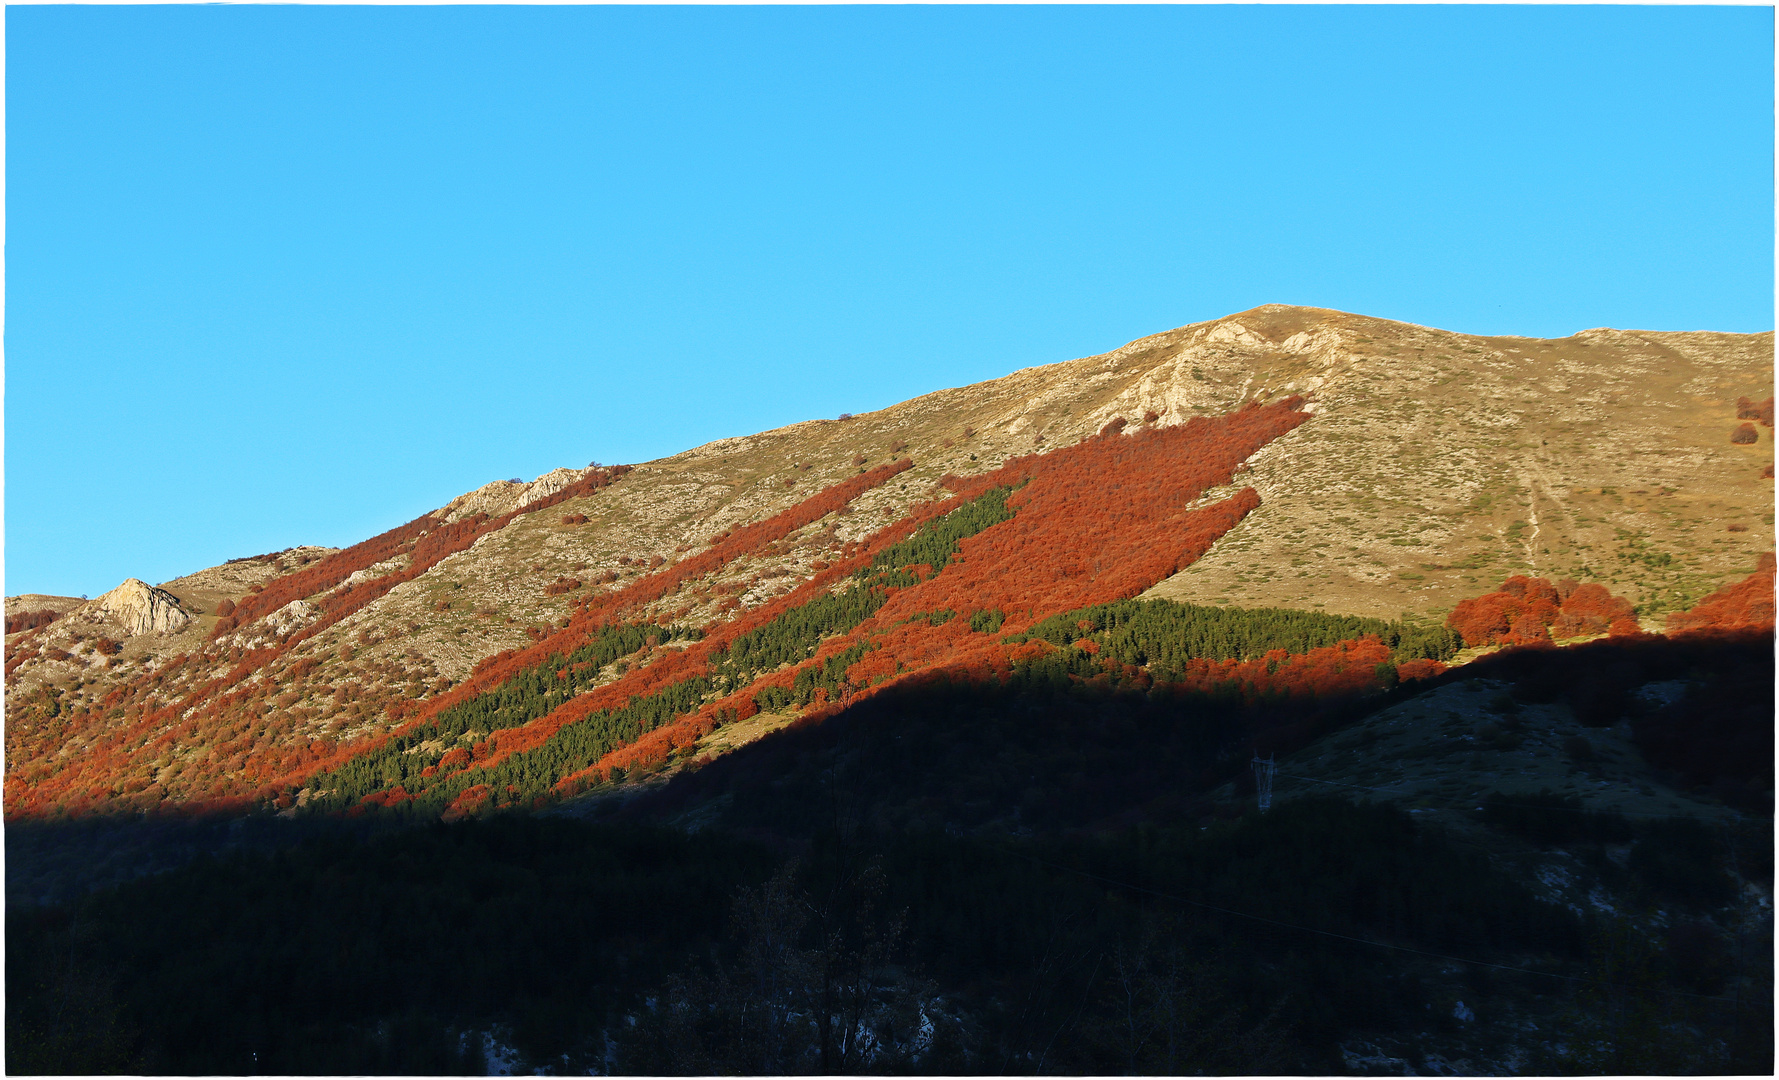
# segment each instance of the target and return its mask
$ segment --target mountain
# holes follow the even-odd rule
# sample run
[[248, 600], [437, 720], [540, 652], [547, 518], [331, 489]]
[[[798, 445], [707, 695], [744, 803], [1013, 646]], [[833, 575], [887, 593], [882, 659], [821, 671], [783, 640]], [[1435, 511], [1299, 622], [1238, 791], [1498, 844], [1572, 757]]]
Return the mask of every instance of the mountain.
[[[390, 534], [343, 552], [301, 547], [208, 569], [159, 586], [193, 621], [143, 634], [101, 616], [102, 597], [55, 624], [8, 637], [8, 807], [47, 807], [146, 782], [149, 803], [211, 799], [261, 791], [296, 756], [322, 757], [393, 727], [392, 712], [450, 689], [492, 655], [526, 646], [581, 605], [659, 574], [672, 586], [628, 604], [627, 617], [704, 625], [756, 610], [821, 571], [813, 565], [947, 495], [943, 477], [979, 478], [1022, 456], [1055, 454], [1121, 418], [1138, 430], [1169, 430], [1249, 404], [1306, 394], [1309, 421], [1256, 449], [1206, 501], [1252, 487], [1259, 504], [1191, 565], [1144, 584], [1146, 596], [1218, 605], [1295, 607], [1342, 615], [1439, 617], [1512, 573], [1599, 581], [1633, 602], [1648, 627], [1745, 574], [1773, 542], [1770, 438], [1733, 444], [1737, 398], [1762, 398], [1771, 385], [1772, 335], [1587, 331], [1567, 339], [1479, 338], [1328, 311], [1272, 305], [1139, 340], [1114, 352], [935, 393], [878, 412], [729, 439], [628, 469], [559, 469], [529, 484], [497, 480]], [[312, 669], [299, 685], [263, 695], [251, 729], [225, 742], [202, 730], [173, 737], [168, 715], [145, 727], [137, 715], [179, 704], [182, 712], [268, 670]], [[794, 510], [815, 492], [904, 459], [912, 463], [818, 520], [781, 522], [766, 540], [710, 569], [681, 565], [707, 552], [710, 539]], [[59, 764], [75, 746], [86, 756], [78, 779]]]
[[[37, 901], [182, 862], [193, 851], [319, 837], [292, 888], [339, 880], [371, 842], [402, 867], [492, 859], [470, 878], [555, 881], [565, 865], [536, 853], [605, 845], [704, 875], [683, 936], [647, 920], [586, 945], [589, 966], [650, 940], [601, 986], [658, 987], [691, 939], [754, 947], [721, 928], [731, 897], [751, 934], [805, 934], [802, 909], [850, 920], [856, 978], [890, 960], [877, 911], [946, 864], [980, 867], [964, 908], [1028, 888], [1088, 920], [1054, 939], [1102, 963], [987, 959], [991, 989], [948, 967], [955, 1008], [906, 986], [867, 1027], [888, 1032], [902, 1006], [950, 1017], [961, 1058], [917, 1040], [866, 1052], [831, 1041], [753, 1058], [702, 1020], [658, 1016], [623, 1051], [641, 1071], [834, 1071], [875, 1062], [978, 1071], [992, 1041], [1015, 1071], [1042, 1071], [1039, 1031], [1009, 1016], [1067, 1016], [1061, 996], [1002, 1016], [1013, 987], [1052, 977], [1085, 1003], [1107, 961], [1166, 999], [1223, 964], [1105, 935], [1074, 873], [1300, 925], [1316, 888], [1345, 898], [1327, 932], [1377, 944], [1389, 934], [1511, 968], [1581, 964], [1590, 920], [1596, 893], [1684, 907], [1705, 926], [1664, 965], [1758, 928], [1771, 865], [1740, 868], [1771, 815], [1772, 335], [1588, 331], [1560, 340], [1474, 337], [1319, 309], [1269, 306], [884, 409], [711, 443], [653, 463], [556, 470], [532, 482], [496, 481], [349, 549], [302, 547], [232, 561], [155, 587], [132, 579], [100, 599], [9, 598], [6, 646], [9, 896]], [[1066, 1069], [1325, 1071], [1428, 1052], [1399, 1022], [1372, 1038], [1350, 1009], [1327, 1030], [1265, 978], [1213, 1010], [1227, 1040], [1177, 1058], [1074, 1027]], [[1376, 859], [1378, 877], [1417, 890], [1412, 850], [1450, 874], [1393, 925], [1342, 865]], [[1481, 989], [1443, 1015], [1502, 1005], [1470, 1068], [1507, 1067], [1518, 1020], [1555, 1013]], [[518, 1022], [487, 997], [474, 1009], [430, 1000], [416, 1047]], [[196, 868], [139, 885], [176, 909], [231, 902]], [[912, 927], [930, 958], [993, 938], [922, 908]], [[211, 1058], [155, 1038], [171, 1071], [238, 1071], [262, 1060], [246, 1041]], [[505, 1033], [530, 1047], [569, 1047], [631, 1004], [620, 993], [598, 1018], [535, 1020], [559, 1035]], [[144, 928], [138, 894], [98, 920], [126, 940], [185, 940], [176, 927]], [[724, 976], [679, 973], [713, 1018], [744, 1000]], [[334, 1064], [387, 1072], [388, 1039], [369, 1036]], [[1259, 756], [1278, 769], [1279, 814], [1252, 812]], [[1654, 1067], [1711, 1057], [1692, 1043], [1639, 1059], [1564, 1062]], [[1482, 935], [1458, 947], [1435, 910], [1467, 911]], [[1598, 849], [1586, 868], [1550, 862], [1553, 842]], [[260, 894], [274, 871], [249, 859], [233, 886]], [[363, 886], [398, 907], [416, 899], [374, 873]], [[1043, 916], [1032, 911], [1018, 930], [1040, 957]], [[531, 928], [565, 898], [505, 916]], [[467, 1068], [464, 1044], [418, 1069]], [[1314, 812], [1313, 791], [1359, 799]], [[1021, 887], [1020, 858], [1052, 867]], [[841, 964], [818, 943], [801, 963]], [[1275, 881], [1306, 873], [1274, 906]], [[288, 1046], [279, 1067], [307, 1071]]]

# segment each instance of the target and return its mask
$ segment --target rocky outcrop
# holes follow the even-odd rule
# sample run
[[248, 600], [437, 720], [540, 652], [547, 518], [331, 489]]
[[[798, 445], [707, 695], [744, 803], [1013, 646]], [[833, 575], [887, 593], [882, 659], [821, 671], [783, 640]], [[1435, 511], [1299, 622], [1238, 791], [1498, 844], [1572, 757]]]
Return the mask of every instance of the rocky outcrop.
[[585, 477], [591, 469], [557, 468], [528, 483], [514, 480], [496, 480], [460, 497], [435, 512], [434, 516], [453, 521], [479, 513], [485, 513], [492, 517], [510, 512], [528, 503], [556, 493]]
[[409, 555], [403, 554], [391, 559], [384, 560], [369, 567], [355, 571], [342, 582], [342, 587], [348, 588], [366, 581], [374, 580], [411, 565], [412, 560]]
[[281, 636], [292, 631], [306, 626], [320, 616], [322, 610], [314, 604], [299, 599], [290, 602], [266, 617], [264, 626], [274, 634]]
[[120, 629], [127, 635], [151, 633], [171, 634], [181, 631], [192, 621], [192, 616], [184, 610], [179, 599], [171, 593], [131, 577], [109, 592], [84, 605], [79, 612], [87, 621], [107, 623]]

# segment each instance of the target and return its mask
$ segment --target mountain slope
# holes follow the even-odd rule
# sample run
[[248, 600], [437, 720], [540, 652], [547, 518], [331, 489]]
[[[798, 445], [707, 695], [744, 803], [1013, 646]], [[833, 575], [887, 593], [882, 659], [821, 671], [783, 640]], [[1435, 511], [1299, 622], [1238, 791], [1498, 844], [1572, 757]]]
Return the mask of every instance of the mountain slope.
[[[1742, 576], [1773, 541], [1770, 428], [1751, 444], [1730, 442], [1739, 397], [1770, 394], [1773, 336], [1592, 331], [1559, 341], [1473, 337], [1321, 310], [1270, 306], [1137, 341], [1106, 355], [1021, 371], [980, 385], [936, 392], [874, 413], [729, 439], [634, 468], [558, 470], [528, 485], [497, 480], [430, 515], [345, 552], [300, 548], [204, 571], [164, 586], [195, 619], [179, 634], [137, 633], [71, 616], [8, 638], [8, 813], [127, 805], [135, 808], [269, 796], [372, 745], [441, 695], [473, 698], [515, 668], [496, 655], [534, 647], [578, 616], [587, 625], [615, 618], [719, 628], [753, 613], [757, 621], [830, 586], [841, 560], [867, 557], [932, 516], [940, 500], [1026, 458], [1040, 462], [1111, 425], [1156, 435], [1250, 404], [1305, 392], [1311, 420], [1263, 445], [1213, 488], [1193, 494], [1208, 507], [1254, 489], [1232, 529], [1181, 572], [1140, 582], [1155, 597], [1365, 615], [1440, 615], [1514, 571], [1597, 579], [1640, 604], [1649, 623]], [[1002, 570], [1007, 580], [1052, 572], [1041, 558]], [[453, 691], [482, 664], [484, 678]]]

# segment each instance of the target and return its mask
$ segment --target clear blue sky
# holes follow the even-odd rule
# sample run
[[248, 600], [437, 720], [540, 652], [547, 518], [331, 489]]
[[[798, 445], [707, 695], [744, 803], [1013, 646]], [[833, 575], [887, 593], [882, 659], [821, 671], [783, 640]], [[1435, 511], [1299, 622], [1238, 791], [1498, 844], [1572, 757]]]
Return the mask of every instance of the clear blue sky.
[[1327, 306], [1463, 331], [1558, 336], [1593, 326], [1751, 331], [1773, 328], [1773, 10], [1766, 8], [1646, 7], [184, 7], [6, 8], [6, 591], [97, 595], [129, 575], [156, 582], [231, 558], [303, 543], [348, 544], [404, 521], [491, 479], [667, 455], [714, 438], [887, 405], [929, 390], [1110, 349], [1136, 337], [1272, 301]]

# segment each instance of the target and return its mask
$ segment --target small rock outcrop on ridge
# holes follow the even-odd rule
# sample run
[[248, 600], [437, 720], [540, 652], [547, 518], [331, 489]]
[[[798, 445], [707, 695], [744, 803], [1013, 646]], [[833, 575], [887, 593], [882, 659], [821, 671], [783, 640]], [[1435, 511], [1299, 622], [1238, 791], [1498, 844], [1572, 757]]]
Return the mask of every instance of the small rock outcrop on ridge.
[[193, 619], [173, 594], [131, 577], [109, 592], [83, 606], [79, 613], [84, 620], [114, 624], [130, 635], [150, 633], [176, 633], [183, 630]]
[[556, 493], [585, 477], [592, 469], [573, 469], [564, 467], [553, 470], [528, 483], [517, 479], [492, 481], [473, 491], [461, 496], [434, 512], [435, 516], [452, 522], [482, 512], [492, 517], [509, 512], [527, 503]]

